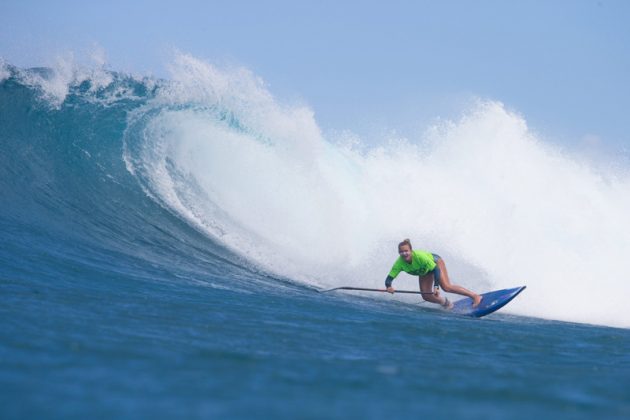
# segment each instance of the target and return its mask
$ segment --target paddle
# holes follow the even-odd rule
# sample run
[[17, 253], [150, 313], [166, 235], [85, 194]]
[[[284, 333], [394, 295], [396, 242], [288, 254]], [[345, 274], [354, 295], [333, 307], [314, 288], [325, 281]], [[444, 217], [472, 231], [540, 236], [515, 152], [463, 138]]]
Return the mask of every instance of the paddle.
[[[387, 292], [387, 290], [385, 289], [363, 288], [344, 286], [325, 290], [318, 291], [321, 293], [324, 293], [337, 290], [353, 290], [359, 291], [382, 292]], [[433, 292], [410, 291], [407, 290], [395, 290], [395, 293], [419, 294], [436, 294]]]

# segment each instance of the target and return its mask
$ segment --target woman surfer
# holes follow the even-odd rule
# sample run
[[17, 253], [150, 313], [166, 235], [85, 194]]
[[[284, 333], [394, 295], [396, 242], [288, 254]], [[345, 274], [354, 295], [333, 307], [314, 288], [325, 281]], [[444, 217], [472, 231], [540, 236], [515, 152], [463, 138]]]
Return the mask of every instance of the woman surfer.
[[473, 301], [473, 307], [478, 306], [483, 297], [460, 286], [451, 284], [443, 259], [437, 255], [425, 251], [413, 250], [409, 238], [398, 244], [399, 257], [395, 262], [385, 281], [385, 285], [388, 292], [394, 293], [395, 289], [392, 286], [392, 282], [402, 270], [410, 275], [419, 275], [419, 284], [423, 299], [430, 302], [437, 303], [448, 309], [452, 308], [452, 304], [446, 297], [441, 298], [439, 294], [439, 286], [446, 292], [458, 294], [470, 297]]

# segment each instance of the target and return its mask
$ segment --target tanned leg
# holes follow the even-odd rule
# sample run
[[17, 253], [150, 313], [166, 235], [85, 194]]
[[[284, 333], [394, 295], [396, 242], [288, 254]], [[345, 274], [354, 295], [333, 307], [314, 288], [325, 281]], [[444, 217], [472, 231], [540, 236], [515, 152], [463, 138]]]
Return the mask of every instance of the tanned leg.
[[482, 299], [481, 296], [469, 290], [457, 285], [451, 284], [446, 268], [444, 261], [440, 258], [437, 262], [441, 272], [440, 286], [444, 291], [449, 293], [453, 293], [470, 297], [473, 301], [473, 307], [478, 306]]
[[[438, 291], [434, 289], [434, 276], [433, 271], [423, 276], [419, 276], [419, 284], [421, 292], [426, 292], [422, 296], [424, 300], [430, 302], [439, 304], [444, 306], [445, 299], [440, 297]], [[428, 294], [432, 292], [436, 294]]]

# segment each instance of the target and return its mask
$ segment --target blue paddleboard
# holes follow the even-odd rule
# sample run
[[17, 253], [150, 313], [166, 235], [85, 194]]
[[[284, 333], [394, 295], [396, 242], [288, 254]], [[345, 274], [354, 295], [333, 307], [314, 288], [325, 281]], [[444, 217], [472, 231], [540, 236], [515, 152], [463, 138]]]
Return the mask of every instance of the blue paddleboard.
[[455, 313], [478, 318], [493, 313], [507, 304], [526, 288], [526, 286], [521, 286], [515, 288], [493, 291], [482, 294], [483, 298], [479, 305], [475, 308], [472, 307], [472, 299], [470, 298], [461, 299], [453, 303], [453, 308], [450, 310]]

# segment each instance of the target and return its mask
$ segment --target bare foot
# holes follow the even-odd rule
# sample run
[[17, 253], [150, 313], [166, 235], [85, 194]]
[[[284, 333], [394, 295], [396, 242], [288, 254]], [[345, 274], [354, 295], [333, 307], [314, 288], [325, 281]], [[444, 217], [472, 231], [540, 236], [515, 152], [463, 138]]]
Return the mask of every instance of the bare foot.
[[448, 310], [452, 309], [454, 305], [453, 304], [448, 298], [445, 298], [444, 301], [444, 303], [442, 303], [442, 307]]
[[475, 308], [479, 305], [483, 298], [481, 295], [477, 295], [475, 296], [477, 297], [473, 298], [473, 302], [472, 307]]

